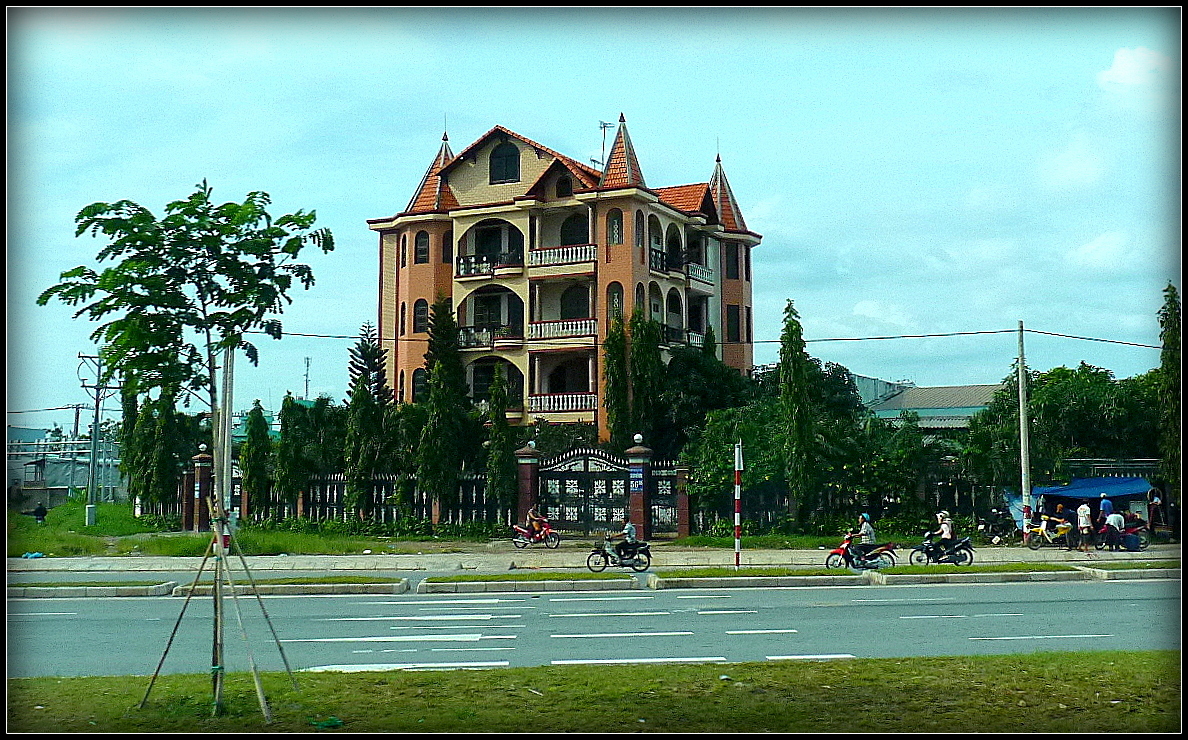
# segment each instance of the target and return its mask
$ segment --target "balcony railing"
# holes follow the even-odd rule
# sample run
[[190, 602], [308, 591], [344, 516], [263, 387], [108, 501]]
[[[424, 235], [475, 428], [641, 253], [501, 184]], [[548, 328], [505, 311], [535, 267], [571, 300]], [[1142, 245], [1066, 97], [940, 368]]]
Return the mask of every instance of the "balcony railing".
[[463, 255], [458, 257], [456, 263], [456, 275], [460, 277], [488, 275], [493, 274], [497, 268], [523, 266], [523, 253], [518, 252], [507, 252], [491, 255]]
[[664, 326], [664, 338], [667, 343], [672, 344], [688, 344], [695, 347], [701, 347], [704, 343], [704, 334], [690, 329], [682, 329], [678, 327]]
[[480, 325], [459, 327], [459, 344], [462, 349], [479, 348], [491, 348], [499, 341], [504, 340], [523, 340], [523, 331], [520, 327], [505, 325]]
[[530, 395], [528, 401], [529, 413], [575, 412], [596, 410], [598, 401], [597, 393], [556, 393], [554, 394], [546, 394]]
[[652, 271], [661, 272], [676, 271], [680, 271], [683, 265], [683, 259], [678, 255], [670, 255], [664, 251], [652, 247], [649, 251], [649, 266]]
[[594, 262], [597, 258], [597, 246], [593, 244], [582, 244], [540, 248], [530, 250], [528, 257], [528, 266], [548, 266], [588, 262]]
[[713, 284], [713, 274], [711, 270], [705, 266], [692, 262], [686, 264], [689, 277], [708, 284]]
[[593, 318], [576, 318], [550, 321], [534, 322], [530, 323], [528, 329], [528, 339], [534, 340], [597, 335], [597, 320]]

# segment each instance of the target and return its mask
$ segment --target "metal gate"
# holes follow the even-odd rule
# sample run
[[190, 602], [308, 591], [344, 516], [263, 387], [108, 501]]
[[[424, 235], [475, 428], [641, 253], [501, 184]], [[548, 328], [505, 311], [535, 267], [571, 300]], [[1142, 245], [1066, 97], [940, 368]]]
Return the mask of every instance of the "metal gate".
[[[574, 450], [541, 462], [538, 472], [537, 500], [541, 514], [547, 517], [555, 529], [570, 534], [590, 535], [621, 531], [623, 517], [630, 504], [630, 464], [627, 460], [598, 449], [587, 448]], [[650, 519], [648, 531], [653, 535], [676, 535], [678, 528], [677, 474], [673, 463], [659, 462], [652, 465], [648, 482]]]

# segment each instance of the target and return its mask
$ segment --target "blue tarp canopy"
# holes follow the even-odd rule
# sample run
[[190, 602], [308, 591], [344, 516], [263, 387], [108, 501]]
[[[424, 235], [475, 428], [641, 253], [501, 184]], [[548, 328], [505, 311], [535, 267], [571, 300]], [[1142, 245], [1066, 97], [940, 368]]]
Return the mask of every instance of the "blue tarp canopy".
[[1049, 497], [1097, 500], [1103, 493], [1112, 500], [1125, 500], [1139, 498], [1145, 498], [1152, 487], [1147, 479], [1139, 477], [1100, 477], [1094, 478], [1074, 479], [1069, 485], [1046, 487], [1033, 487], [1032, 491], [1033, 499], [1040, 496]]
[[[1032, 505], [1037, 508], [1040, 504], [1040, 497], [1051, 499], [1088, 500], [1095, 509], [1102, 493], [1112, 501], [1125, 501], [1145, 498], [1152, 487], [1147, 479], [1139, 477], [1099, 477], [1093, 478], [1074, 479], [1069, 485], [1032, 488]], [[1021, 529], [1023, 525], [1023, 510], [1022, 497], [1016, 492], [1010, 492], [1005, 495], [1011, 515]], [[1064, 501], [1057, 501], [1074, 510]]]

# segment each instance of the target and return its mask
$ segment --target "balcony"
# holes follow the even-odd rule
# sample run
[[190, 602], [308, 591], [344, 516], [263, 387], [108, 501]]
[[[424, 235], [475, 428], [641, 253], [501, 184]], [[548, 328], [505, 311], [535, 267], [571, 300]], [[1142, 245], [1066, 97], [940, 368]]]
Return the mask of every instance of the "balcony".
[[541, 267], [590, 262], [597, 260], [597, 244], [580, 244], [551, 247], [547, 247], [530, 250], [528, 258], [528, 265], [534, 267]]
[[679, 255], [669, 255], [665, 251], [651, 247], [649, 250], [649, 269], [656, 272], [661, 272], [680, 271], [683, 265], [683, 261]]
[[459, 345], [461, 349], [494, 348], [499, 345], [517, 343], [523, 340], [523, 330], [519, 327], [507, 325], [480, 325], [459, 327]]
[[479, 277], [493, 275], [497, 269], [508, 267], [522, 267], [524, 263], [522, 251], [493, 254], [463, 255], [458, 257], [456, 263], [456, 277]]
[[696, 347], [701, 347], [704, 343], [704, 333], [698, 332], [691, 329], [682, 329], [678, 327], [664, 326], [663, 329], [665, 343], [671, 344], [687, 344]]
[[529, 413], [550, 413], [573, 412], [596, 411], [598, 403], [597, 393], [588, 392], [586, 393], [563, 393], [530, 395], [528, 399], [528, 407]]
[[706, 266], [691, 262], [688, 262], [686, 266], [690, 278], [708, 284], [713, 284], [713, 272]]
[[549, 321], [531, 322], [528, 328], [528, 339], [533, 340], [588, 336], [593, 336], [597, 334], [597, 320], [593, 318], [575, 318]]

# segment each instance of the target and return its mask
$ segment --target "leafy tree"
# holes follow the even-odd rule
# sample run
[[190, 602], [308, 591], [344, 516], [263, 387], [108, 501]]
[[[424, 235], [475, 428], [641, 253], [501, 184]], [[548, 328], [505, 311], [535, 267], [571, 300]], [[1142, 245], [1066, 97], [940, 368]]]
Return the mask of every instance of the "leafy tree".
[[664, 423], [654, 436], [653, 446], [657, 456], [663, 458], [676, 457], [692, 438], [699, 434], [704, 427], [708, 413], [715, 410], [744, 406], [756, 395], [754, 385], [748, 378], [703, 349], [685, 346], [671, 347], [666, 373], [665, 388], [660, 402], [665, 412]]
[[627, 448], [634, 433], [632, 429], [630, 380], [628, 370], [627, 339], [626, 328], [621, 315], [616, 315], [612, 320], [603, 346], [604, 390], [604, 403], [609, 431], [609, 442], [612, 449], [623, 450]]
[[486, 483], [488, 496], [493, 498], [505, 507], [515, 507], [518, 489], [517, 463], [515, 457], [516, 437], [506, 418], [508, 403], [507, 387], [502, 364], [495, 365], [494, 375], [489, 389], [486, 469]]
[[344, 470], [346, 480], [344, 504], [350, 507], [363, 519], [370, 516], [372, 508], [372, 487], [375, 476], [380, 470], [387, 441], [384, 434], [384, 406], [378, 402], [369, 383], [357, 382], [353, 387], [345, 413]]
[[307, 289], [315, 282], [310, 267], [295, 260], [309, 244], [329, 253], [334, 241], [328, 229], [314, 229], [315, 213], [300, 211], [274, 219], [267, 210], [271, 198], [264, 192], [250, 192], [244, 202], [217, 204], [211, 199], [212, 190], [204, 180], [188, 198], [167, 204], [163, 218], [131, 200], [92, 203], [76, 216], [76, 236], [88, 233], [110, 240], [98, 253], [98, 261], [115, 263], [99, 271], [82, 265], [61, 274], [61, 282], [45, 290], [38, 298], [39, 306], [56, 299], [80, 308], [75, 314], [101, 323], [90, 336], [100, 347], [105, 381], [118, 374], [144, 394], [158, 392], [176, 398], [185, 393], [199, 393], [212, 411], [218, 409], [218, 363], [223, 350], [243, 350], [253, 365], [258, 359], [257, 349], [244, 336], [258, 330], [280, 339], [282, 326], [276, 317], [291, 300], [289, 293], [296, 283]]
[[333, 405], [328, 396], [322, 396], [314, 401], [299, 400], [287, 393], [280, 411], [280, 438], [274, 447], [274, 485], [285, 503], [293, 506], [301, 494], [308, 490], [311, 479], [343, 471], [344, 467], [345, 409]]
[[249, 513], [259, 510], [267, 506], [271, 484], [271, 468], [273, 457], [273, 446], [268, 424], [258, 398], [246, 417], [246, 437], [239, 449], [239, 461], [243, 496], [247, 498]]
[[813, 364], [806, 351], [799, 316], [790, 299], [786, 305], [780, 343], [779, 405], [778, 414], [783, 449], [784, 479], [788, 487], [790, 514], [803, 521], [813, 512], [817, 504], [813, 481], [813, 470], [817, 437], [815, 418], [810, 386]]
[[428, 374], [428, 397], [425, 403], [426, 418], [417, 452], [416, 478], [419, 488], [440, 500], [452, 500], [456, 493], [460, 473], [480, 435], [471, 410], [460, 349], [459, 332], [448, 299], [438, 298], [431, 308], [428, 347], [425, 357]]
[[1158, 374], [1159, 400], [1159, 416], [1158, 420], [1161, 475], [1167, 483], [1169, 500], [1178, 501], [1181, 483], [1181, 396], [1182, 376], [1181, 353], [1181, 302], [1175, 286], [1169, 283], [1164, 291], [1165, 301], [1159, 313], [1162, 349]]
[[386, 376], [386, 359], [387, 351], [380, 346], [374, 326], [369, 321], [361, 327], [359, 341], [349, 350], [348, 379], [348, 399], [353, 396], [355, 387], [360, 384], [367, 386], [372, 397], [379, 406], [385, 406], [393, 401], [394, 395]]
[[646, 444], [654, 444], [653, 436], [660, 430], [664, 416], [664, 409], [658, 401], [664, 392], [665, 374], [665, 365], [661, 354], [662, 330], [659, 323], [646, 317], [638, 306], [631, 317], [628, 351], [629, 360], [628, 373], [630, 388], [631, 407], [629, 439], [633, 439], [635, 434], [642, 434]]

